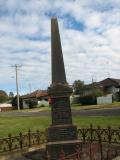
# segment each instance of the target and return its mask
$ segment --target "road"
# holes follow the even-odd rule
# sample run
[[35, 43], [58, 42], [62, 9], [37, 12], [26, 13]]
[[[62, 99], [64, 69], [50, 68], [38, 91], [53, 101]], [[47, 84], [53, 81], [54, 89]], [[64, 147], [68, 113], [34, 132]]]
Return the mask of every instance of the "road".
[[[120, 116], [120, 107], [114, 107], [116, 108], [106, 109], [99, 109], [83, 110], [72, 110], [73, 117], [74, 116]], [[0, 116], [49, 116], [51, 114], [50, 111], [45, 111], [33, 112], [35, 111], [31, 112], [27, 112], [21, 111], [23, 112], [19, 111], [15, 111], [11, 112], [0, 112]]]

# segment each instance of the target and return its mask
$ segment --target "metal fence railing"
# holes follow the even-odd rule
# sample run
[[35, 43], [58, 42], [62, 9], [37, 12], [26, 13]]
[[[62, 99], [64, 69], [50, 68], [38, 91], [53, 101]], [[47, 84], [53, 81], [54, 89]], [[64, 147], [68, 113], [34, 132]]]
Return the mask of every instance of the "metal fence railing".
[[42, 132], [38, 130], [35, 132], [31, 132], [31, 130], [29, 130], [28, 133], [25, 134], [19, 133], [20, 134], [16, 136], [12, 136], [10, 133], [7, 138], [1, 138], [0, 141], [0, 153], [9, 152], [13, 151], [14, 150], [21, 150], [25, 148], [29, 148], [35, 146], [40, 146], [46, 143], [46, 133], [44, 132]]
[[109, 146], [97, 143], [98, 144], [94, 143], [90, 143], [87, 145], [88, 146], [84, 148], [84, 146], [81, 148], [78, 147], [74, 153], [70, 155], [65, 155], [64, 151], [62, 149], [60, 156], [59, 155], [59, 160], [87, 160], [85, 159], [92, 160], [111, 160], [119, 155], [120, 155], [120, 148], [117, 146]]
[[90, 143], [95, 142], [101, 143], [105, 142], [109, 144], [113, 143], [118, 144], [120, 144], [120, 127], [118, 128], [116, 128], [114, 129], [109, 126], [106, 128], [102, 128], [99, 126], [95, 128], [94, 129], [92, 125], [91, 124], [89, 128], [84, 128], [78, 129], [78, 139], [82, 140], [84, 143], [87, 142], [92, 142]]
[[[45, 131], [41, 131], [37, 130], [36, 132], [31, 132], [31, 130], [29, 130], [28, 133], [24, 134], [22, 133], [18, 133], [20, 134], [16, 136], [12, 136], [10, 133], [7, 138], [0, 138], [0, 153], [10, 152], [16, 150], [21, 150], [26, 148], [30, 148], [36, 146], [40, 147], [41, 146], [46, 144], [47, 140], [47, 136]], [[94, 143], [100, 144], [100, 145], [104, 143], [107, 144], [115, 144], [120, 146], [120, 128], [118, 128], [114, 129], [110, 127], [104, 128], [99, 127], [99, 126], [95, 128], [94, 129], [92, 125], [91, 124], [89, 128], [82, 128], [78, 129], [78, 139], [84, 144], [88, 142], [91, 144]]]

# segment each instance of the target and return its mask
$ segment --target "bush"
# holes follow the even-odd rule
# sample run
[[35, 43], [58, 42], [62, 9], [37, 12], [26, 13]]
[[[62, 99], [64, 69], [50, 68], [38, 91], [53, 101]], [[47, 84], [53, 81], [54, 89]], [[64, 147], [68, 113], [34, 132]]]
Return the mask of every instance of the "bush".
[[46, 106], [43, 104], [41, 104], [37, 107], [40, 107], [41, 108]]
[[3, 103], [7, 101], [8, 100], [8, 96], [6, 92], [2, 90], [0, 90], [0, 103]]
[[114, 95], [113, 93], [113, 101], [115, 101], [120, 102], [120, 91], [118, 93], [117, 91]]
[[[13, 108], [14, 109], [18, 109], [17, 106], [17, 96], [13, 97], [13, 99], [11, 101]], [[23, 109], [23, 103], [21, 98], [19, 96], [20, 108], [21, 109]]]
[[8, 97], [1, 95], [0, 98], [0, 103], [3, 103], [7, 101], [8, 99]]
[[37, 104], [38, 103], [34, 100], [26, 100], [26, 102], [29, 106], [30, 109], [35, 108], [36, 108]]
[[80, 97], [80, 103], [83, 105], [92, 105], [97, 104], [97, 101], [96, 96], [92, 95], [86, 95], [88, 96], [84, 96]]

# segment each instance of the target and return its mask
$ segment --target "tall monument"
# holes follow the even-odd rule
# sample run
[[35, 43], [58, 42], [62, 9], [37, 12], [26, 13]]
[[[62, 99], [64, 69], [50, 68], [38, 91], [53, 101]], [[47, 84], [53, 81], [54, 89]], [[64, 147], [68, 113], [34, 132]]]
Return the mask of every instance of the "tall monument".
[[48, 128], [47, 133], [47, 143], [46, 148], [49, 153], [51, 156], [52, 160], [57, 160], [62, 150], [64, 151], [66, 155], [69, 154], [74, 153], [77, 145], [79, 142], [77, 139], [77, 130], [76, 126], [72, 124], [72, 118], [70, 104], [70, 96], [72, 92], [72, 89], [68, 84], [66, 80], [66, 76], [65, 71], [63, 57], [61, 44], [59, 32], [58, 23], [56, 18], [52, 18], [51, 21], [51, 53], [52, 73], [52, 82], [51, 86], [48, 89], [48, 95], [50, 96], [51, 104], [51, 105], [52, 125]]

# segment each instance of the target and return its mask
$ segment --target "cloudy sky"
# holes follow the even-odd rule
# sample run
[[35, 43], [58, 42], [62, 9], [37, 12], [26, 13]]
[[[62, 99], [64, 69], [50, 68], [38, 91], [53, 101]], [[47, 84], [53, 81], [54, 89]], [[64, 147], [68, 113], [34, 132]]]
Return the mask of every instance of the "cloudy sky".
[[108, 77], [116, 78], [120, 78], [120, 0], [58, 0], [0, 0], [0, 89], [7, 91], [8, 93], [11, 91], [16, 92], [15, 81], [15, 68], [10, 66], [16, 65], [23, 65], [18, 69], [19, 83], [19, 90], [21, 94], [29, 92], [29, 86], [31, 85], [32, 91], [36, 89], [46, 89], [50, 85], [51, 81], [51, 68], [50, 59], [51, 49], [50, 20], [52, 16], [56, 16], [58, 19], [65, 65], [66, 73], [67, 77], [67, 81], [71, 84], [76, 80], [80, 79], [85, 81], [85, 83], [90, 83], [93, 76], [94, 81], [98, 81]]

